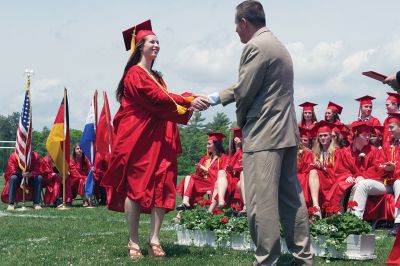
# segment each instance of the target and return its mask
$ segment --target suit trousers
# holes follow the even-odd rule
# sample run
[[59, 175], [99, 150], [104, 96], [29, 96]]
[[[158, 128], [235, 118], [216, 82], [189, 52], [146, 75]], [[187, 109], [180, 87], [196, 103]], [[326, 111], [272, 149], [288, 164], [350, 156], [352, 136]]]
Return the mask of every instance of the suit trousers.
[[288, 249], [294, 257], [294, 261], [300, 265], [312, 265], [312, 260], [313, 256], [310, 252], [310, 242], [308, 212], [300, 185], [297, 176], [297, 147], [289, 147], [289, 148], [243, 153], [243, 165], [247, 212], [251, 237], [256, 246], [255, 256], [256, 258], [254, 265], [276, 265], [281, 253], [280, 240], [280, 230], [279, 225], [281, 221]]

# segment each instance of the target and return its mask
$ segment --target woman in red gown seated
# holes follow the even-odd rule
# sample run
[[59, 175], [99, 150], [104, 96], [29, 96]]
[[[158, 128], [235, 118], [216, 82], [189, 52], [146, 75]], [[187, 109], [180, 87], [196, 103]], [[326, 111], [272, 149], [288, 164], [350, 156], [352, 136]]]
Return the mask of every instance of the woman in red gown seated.
[[[240, 128], [232, 128], [231, 131], [233, 131], [233, 139], [231, 142], [231, 147], [227, 161], [226, 165], [225, 170], [219, 171], [217, 176], [217, 180], [215, 183], [212, 195], [212, 199], [209, 211], [212, 212], [214, 208], [218, 205], [218, 207], [227, 207], [231, 205], [237, 209], [242, 208], [241, 212], [246, 212], [245, 204], [245, 196], [243, 175], [242, 158], [242, 133]], [[236, 202], [237, 204], [233, 204]]]
[[79, 193], [83, 201], [83, 206], [88, 206], [88, 201], [87, 201], [84, 188], [86, 179], [91, 167], [89, 161], [81, 149], [79, 144], [75, 144], [69, 166], [69, 172], [70, 184], [72, 193], [72, 197], [74, 200]]
[[310, 170], [308, 183], [312, 204], [317, 210], [314, 215], [321, 217], [322, 215], [320, 204], [324, 202], [329, 191], [335, 181], [334, 170], [335, 164], [339, 151], [336, 146], [335, 142], [332, 137], [332, 130], [335, 126], [334, 124], [324, 121], [319, 121], [314, 128], [314, 131], [317, 136], [317, 140], [314, 144], [312, 152], [313, 152], [313, 161], [312, 165], [313, 169]]
[[[222, 142], [225, 135], [219, 132], [210, 132], [207, 143], [207, 155], [202, 157], [196, 167], [196, 173], [194, 174], [188, 175], [182, 180], [177, 189], [177, 193], [183, 197], [182, 204], [176, 208], [179, 212], [191, 208], [195, 202], [197, 202], [202, 199], [207, 192], [212, 192], [214, 188], [217, 179], [217, 175], [225, 169], [227, 157], [226, 157]], [[217, 191], [214, 192], [212, 196], [216, 196]]]
[[313, 165], [314, 159], [313, 154], [311, 150], [312, 142], [312, 130], [299, 126], [300, 138], [301, 142], [298, 148], [297, 156], [298, 176], [299, 182], [302, 189], [306, 204], [309, 208], [311, 204], [311, 200], [309, 192], [309, 173], [312, 168], [312, 163]]
[[297, 126], [302, 127], [308, 129], [313, 129], [314, 125], [318, 122], [316, 116], [314, 109], [314, 106], [319, 105], [314, 103], [309, 102], [305, 102], [301, 104], [298, 106], [303, 107], [302, 111], [302, 115], [300, 124]]
[[117, 98], [120, 105], [113, 122], [115, 135], [108, 168], [100, 184], [107, 189], [107, 205], [109, 209], [125, 213], [129, 232], [128, 255], [130, 259], [139, 259], [143, 257], [140, 247], [139, 238], [139, 222], [141, 213], [150, 214], [150, 233], [147, 240], [148, 255], [158, 257], [167, 256], [160, 244], [159, 234], [165, 213], [175, 209], [177, 170], [177, 156], [182, 152], [177, 123], [186, 125], [192, 114], [190, 107], [194, 97], [190, 94], [184, 94], [180, 95], [169, 92], [161, 74], [152, 68], [160, 50], [159, 41], [152, 29], [150, 19], [123, 32], [126, 49], [131, 49], [131, 55], [128, 61], [116, 92]]

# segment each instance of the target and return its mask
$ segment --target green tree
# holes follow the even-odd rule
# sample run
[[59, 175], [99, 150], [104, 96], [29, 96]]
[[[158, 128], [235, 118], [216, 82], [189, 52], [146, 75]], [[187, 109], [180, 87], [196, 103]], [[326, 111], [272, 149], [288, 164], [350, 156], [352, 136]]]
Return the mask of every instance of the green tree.
[[215, 116], [213, 117], [213, 121], [207, 124], [207, 130], [213, 132], [221, 132], [225, 134], [227, 134], [229, 130], [229, 126], [231, 122], [227, 115], [223, 113], [217, 112]]
[[200, 112], [195, 112], [192, 117], [187, 126], [180, 126], [179, 129], [181, 139], [182, 149], [182, 154], [178, 158], [178, 175], [186, 175], [195, 171], [195, 165], [201, 157], [205, 155], [206, 151], [206, 145], [207, 137], [205, 127], [206, 126], [202, 123], [206, 120], [202, 117]]

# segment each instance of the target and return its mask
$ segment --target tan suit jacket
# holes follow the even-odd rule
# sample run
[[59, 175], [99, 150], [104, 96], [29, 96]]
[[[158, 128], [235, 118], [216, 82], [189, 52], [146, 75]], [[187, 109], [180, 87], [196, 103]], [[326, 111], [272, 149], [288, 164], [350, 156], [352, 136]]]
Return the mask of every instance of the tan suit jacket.
[[232, 102], [236, 102], [236, 109], [238, 127], [242, 128], [244, 141], [243, 152], [253, 152], [297, 146], [299, 141], [299, 136], [293, 100], [293, 66], [291, 58], [287, 50], [279, 40], [265, 27], [258, 30], [250, 41], [245, 46], [241, 57], [239, 69], [239, 79], [236, 84], [219, 93], [222, 105], [226, 105]]

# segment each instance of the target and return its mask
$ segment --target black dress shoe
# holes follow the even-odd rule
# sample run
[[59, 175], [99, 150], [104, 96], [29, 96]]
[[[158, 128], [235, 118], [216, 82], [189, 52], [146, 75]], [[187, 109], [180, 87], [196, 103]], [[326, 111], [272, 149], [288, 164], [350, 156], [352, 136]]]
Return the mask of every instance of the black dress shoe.
[[388, 235], [395, 236], [396, 236], [397, 233], [399, 229], [400, 225], [400, 223], [395, 223], [392, 229], [390, 231], [389, 229]]

